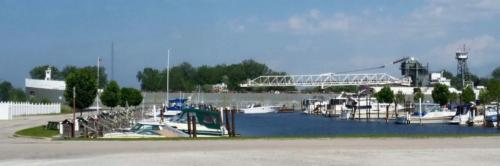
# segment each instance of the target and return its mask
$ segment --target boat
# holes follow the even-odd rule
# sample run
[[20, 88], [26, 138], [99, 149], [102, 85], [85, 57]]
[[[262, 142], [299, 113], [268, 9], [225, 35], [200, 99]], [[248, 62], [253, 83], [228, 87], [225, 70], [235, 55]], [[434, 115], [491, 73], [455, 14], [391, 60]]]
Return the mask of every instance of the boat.
[[485, 126], [490, 127], [494, 127], [498, 126], [498, 118], [499, 118], [497, 113], [497, 106], [495, 105], [486, 105], [485, 108], [485, 114], [486, 112], [485, 121]]
[[245, 114], [257, 114], [272, 113], [276, 113], [281, 108], [278, 106], [263, 106], [259, 104], [252, 104], [247, 107], [248, 108], [241, 109], [241, 112]]
[[187, 134], [186, 134], [164, 124], [156, 121], [142, 121], [137, 123], [132, 127], [133, 128], [118, 131], [104, 134], [102, 138], [155, 138], [176, 137], [187, 137]]
[[196, 132], [198, 137], [216, 137], [227, 136], [228, 132], [222, 122], [222, 114], [218, 112], [200, 109], [183, 109], [181, 114], [177, 116], [174, 119], [164, 122], [169, 126], [188, 134], [189, 127], [188, 129], [188, 117], [195, 117], [196, 121]]
[[188, 105], [187, 103], [189, 100], [185, 98], [176, 98], [172, 99], [169, 99], [168, 103], [165, 107], [164, 117], [170, 118], [174, 116], [178, 115], [183, 112], [181, 111], [184, 109], [192, 109], [193, 107]]
[[456, 111], [446, 108], [440, 107], [440, 105], [439, 104], [431, 103], [423, 103], [420, 105], [416, 105], [415, 111], [410, 115], [403, 116], [396, 119], [396, 123], [400, 124], [419, 123], [445, 123], [449, 122], [456, 114]]

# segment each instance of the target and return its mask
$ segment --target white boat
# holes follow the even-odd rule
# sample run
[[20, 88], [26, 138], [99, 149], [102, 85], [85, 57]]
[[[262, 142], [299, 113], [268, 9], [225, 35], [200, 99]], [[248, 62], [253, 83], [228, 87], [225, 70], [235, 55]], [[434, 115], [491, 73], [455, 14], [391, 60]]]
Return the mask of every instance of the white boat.
[[440, 107], [439, 104], [429, 103], [422, 103], [421, 107], [421, 109], [419, 104], [417, 104], [415, 110], [412, 115], [408, 115], [400, 117], [396, 119], [396, 123], [400, 124], [419, 123], [448, 123], [452, 118], [452, 117], [456, 115], [456, 111], [445, 108]]
[[127, 130], [116, 132], [108, 133], [104, 134], [103, 138], [154, 138], [177, 137], [187, 137], [187, 135], [186, 134], [166, 125], [159, 122], [153, 121], [143, 121], [136, 123], [133, 127]]
[[[188, 112], [190, 117], [195, 117], [196, 121], [196, 132], [198, 137], [214, 137], [227, 136], [228, 134], [227, 130], [222, 123], [222, 117], [221, 113], [204, 110], [192, 109], [185, 109], [180, 115], [176, 117], [169, 121], [164, 122], [169, 126], [185, 133], [187, 133], [189, 129], [187, 124]], [[190, 129], [193, 130], [193, 128]]]
[[247, 108], [241, 109], [241, 112], [245, 114], [259, 114], [270, 113], [274, 113], [278, 112], [280, 107], [278, 106], [263, 106], [259, 104], [251, 104], [253, 105], [249, 105]]

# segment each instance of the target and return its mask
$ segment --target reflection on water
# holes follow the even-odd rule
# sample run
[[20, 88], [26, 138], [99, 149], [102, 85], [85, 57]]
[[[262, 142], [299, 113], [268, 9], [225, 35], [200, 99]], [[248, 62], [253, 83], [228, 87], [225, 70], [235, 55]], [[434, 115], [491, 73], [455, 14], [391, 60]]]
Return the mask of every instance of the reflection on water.
[[270, 114], [237, 114], [236, 119], [236, 131], [243, 136], [330, 136], [368, 134], [500, 134], [500, 130], [493, 128], [472, 127], [443, 124], [427, 124], [421, 125], [417, 124], [409, 125], [398, 125], [393, 122], [385, 123], [385, 121], [376, 121], [366, 122], [366, 120], [356, 121], [358, 120], [341, 120], [336, 118], [332, 118], [317, 116], [305, 115], [301, 113], [274, 113]]

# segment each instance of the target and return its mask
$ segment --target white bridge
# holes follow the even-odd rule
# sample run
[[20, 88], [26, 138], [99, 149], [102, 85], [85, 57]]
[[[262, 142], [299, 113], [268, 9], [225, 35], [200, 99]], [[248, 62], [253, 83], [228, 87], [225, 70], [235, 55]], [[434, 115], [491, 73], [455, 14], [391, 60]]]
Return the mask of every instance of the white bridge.
[[277, 87], [296, 86], [305, 87], [309, 86], [320, 87], [340, 86], [353, 85], [399, 85], [410, 86], [411, 80], [410, 78], [399, 79], [385, 73], [365, 74], [345, 74], [325, 73], [327, 74], [311, 75], [285, 75], [265, 76], [261, 76], [256, 78], [252, 80], [249, 80], [245, 83], [239, 85], [242, 87]]

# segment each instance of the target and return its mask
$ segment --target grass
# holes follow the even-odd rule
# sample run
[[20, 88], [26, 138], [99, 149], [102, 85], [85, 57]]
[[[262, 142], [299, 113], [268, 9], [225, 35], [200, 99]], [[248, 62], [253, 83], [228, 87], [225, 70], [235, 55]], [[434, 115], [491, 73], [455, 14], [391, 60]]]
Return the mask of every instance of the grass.
[[41, 138], [49, 138], [55, 136], [59, 134], [59, 131], [57, 130], [49, 130], [45, 129], [45, 126], [41, 125], [43, 126], [38, 126], [30, 128], [20, 130], [16, 132], [15, 131], [15, 135], [20, 136], [32, 137]]

